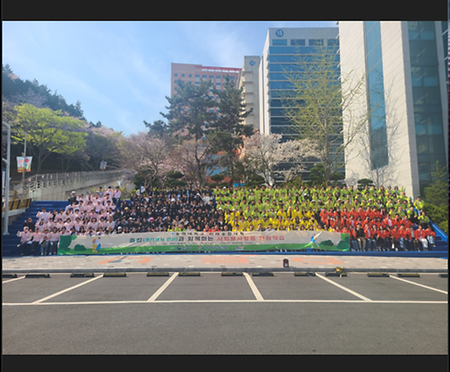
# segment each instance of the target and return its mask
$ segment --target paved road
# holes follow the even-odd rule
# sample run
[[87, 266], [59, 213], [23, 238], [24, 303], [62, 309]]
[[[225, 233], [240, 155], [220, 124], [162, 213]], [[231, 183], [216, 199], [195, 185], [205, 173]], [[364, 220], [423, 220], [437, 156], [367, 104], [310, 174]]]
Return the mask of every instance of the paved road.
[[175, 271], [166, 277], [147, 277], [145, 273], [128, 273], [126, 277], [105, 277], [101, 274], [83, 278], [73, 278], [68, 274], [51, 274], [49, 278], [27, 278], [19, 274], [18, 278], [3, 279], [3, 338], [2, 347], [5, 354], [264, 354], [448, 354], [448, 280], [435, 273], [421, 273], [419, 277], [398, 277], [396, 273], [384, 278], [373, 278], [364, 273], [351, 273], [346, 277], [330, 277], [319, 271], [315, 276], [299, 277], [290, 272], [277, 272], [272, 276], [258, 276], [247, 272], [240, 276], [223, 276], [218, 272], [203, 272], [198, 276], [179, 276]]
[[[228, 254], [224, 255], [214, 254], [148, 254], [146, 255], [105, 255], [83, 256], [51, 256], [29, 257], [6, 257], [2, 259], [3, 272], [74, 272], [78, 271], [89, 272], [122, 271], [138, 271], [142, 272], [156, 270], [171, 271], [218, 271], [229, 270], [262, 271], [266, 270], [291, 271], [305, 270], [318, 271], [332, 271], [338, 266], [343, 267], [349, 271], [385, 271], [448, 272], [448, 259], [419, 257], [389, 257], [317, 255], [249, 254]], [[289, 259], [289, 268], [283, 268], [283, 258]]]

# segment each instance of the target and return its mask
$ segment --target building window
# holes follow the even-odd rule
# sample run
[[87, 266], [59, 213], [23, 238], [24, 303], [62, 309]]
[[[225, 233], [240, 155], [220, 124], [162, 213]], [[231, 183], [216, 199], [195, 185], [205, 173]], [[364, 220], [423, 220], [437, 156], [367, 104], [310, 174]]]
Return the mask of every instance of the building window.
[[309, 44], [310, 46], [323, 45], [323, 39], [309, 39]]
[[287, 40], [285, 39], [273, 39], [272, 41], [272, 45], [287, 45]]
[[305, 39], [291, 39], [291, 44], [289, 45], [294, 46], [303, 46], [307, 45], [305, 43]]
[[328, 39], [327, 41], [327, 45], [330, 46], [338, 46], [339, 44], [339, 43], [338, 39]]
[[369, 133], [371, 165], [372, 169], [378, 169], [389, 164], [387, 140], [387, 135], [383, 77], [381, 41], [380, 21], [364, 21], [365, 33], [366, 55], [366, 62], [368, 93], [368, 105], [370, 114], [369, 123]]

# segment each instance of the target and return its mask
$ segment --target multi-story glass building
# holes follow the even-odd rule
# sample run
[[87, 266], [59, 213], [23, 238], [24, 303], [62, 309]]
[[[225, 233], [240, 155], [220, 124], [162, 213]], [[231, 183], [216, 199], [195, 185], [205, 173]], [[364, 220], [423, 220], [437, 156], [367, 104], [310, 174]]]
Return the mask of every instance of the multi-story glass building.
[[[338, 48], [339, 44], [337, 27], [326, 27], [324, 28], [269, 28], [259, 65], [258, 91], [259, 97], [259, 129], [262, 134], [269, 134], [274, 133], [282, 135], [282, 141], [299, 138], [300, 134], [288, 117], [286, 111], [286, 102], [295, 95], [292, 84], [287, 75], [295, 73], [301, 79], [301, 72], [298, 67], [304, 62], [310, 62], [312, 55], [317, 54], [318, 46], [324, 46], [336, 56], [336, 65], [339, 61]], [[301, 177], [305, 180], [309, 180], [309, 173], [305, 172]], [[318, 159], [311, 159], [308, 169], [316, 163]], [[339, 171], [344, 172], [343, 167]]]
[[[377, 185], [392, 186], [403, 186], [407, 194], [414, 198], [423, 193], [426, 186], [430, 184], [437, 160], [441, 166], [448, 165], [448, 22], [418, 21], [349, 21], [339, 23], [340, 57], [342, 75], [352, 73], [356, 80], [363, 79], [364, 95], [352, 104], [352, 109], [369, 112], [368, 122], [351, 146], [346, 149], [346, 172], [349, 179], [371, 178]], [[344, 128], [351, 124], [346, 121], [344, 111]]]

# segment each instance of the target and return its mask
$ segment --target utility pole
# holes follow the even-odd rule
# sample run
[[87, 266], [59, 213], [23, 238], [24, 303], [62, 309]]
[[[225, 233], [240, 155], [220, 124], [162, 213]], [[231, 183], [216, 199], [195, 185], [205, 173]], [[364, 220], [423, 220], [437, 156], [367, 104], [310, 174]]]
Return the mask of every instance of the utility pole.
[[1, 158], [6, 163], [5, 180], [5, 205], [4, 224], [4, 228], [3, 235], [9, 235], [8, 229], [9, 217], [9, 196], [10, 174], [10, 161], [11, 153], [10, 155], [11, 133], [11, 127], [7, 122], [2, 122], [2, 124], [7, 126], [8, 130], [7, 143], [7, 159]]

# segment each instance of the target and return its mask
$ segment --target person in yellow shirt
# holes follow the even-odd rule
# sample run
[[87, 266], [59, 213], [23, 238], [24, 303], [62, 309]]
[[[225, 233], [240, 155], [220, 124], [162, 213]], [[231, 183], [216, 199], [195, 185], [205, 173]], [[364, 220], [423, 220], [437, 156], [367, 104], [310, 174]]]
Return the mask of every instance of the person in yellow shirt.
[[250, 231], [248, 230], [250, 226], [253, 226], [253, 228], [251, 229], [255, 230], [257, 225], [255, 225], [255, 222], [257, 221], [253, 221], [252, 217], [250, 216], [244, 221], [244, 225], [243, 226], [245, 231]]
[[283, 220], [283, 225], [286, 230], [288, 229], [289, 225], [293, 224], [293, 222], [290, 217], [287, 217], [287, 218]]
[[277, 217], [280, 216], [284, 219], [288, 218], [287, 217], [287, 213], [284, 210], [280, 208], [280, 210], [279, 208], [276, 214], [277, 214]]

